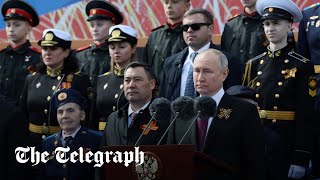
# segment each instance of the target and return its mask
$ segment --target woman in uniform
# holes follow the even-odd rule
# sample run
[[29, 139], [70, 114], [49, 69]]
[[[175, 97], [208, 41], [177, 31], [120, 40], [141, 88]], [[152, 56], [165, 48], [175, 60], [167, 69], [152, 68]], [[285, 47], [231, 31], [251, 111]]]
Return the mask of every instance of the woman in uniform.
[[96, 108], [98, 112], [99, 117], [96, 117], [96, 123], [98, 119], [99, 124], [97, 123], [96, 125], [100, 131], [104, 130], [108, 116], [113, 112], [125, 105], [127, 101], [123, 93], [124, 70], [127, 65], [135, 59], [135, 55], [137, 42], [137, 34], [136, 30], [129, 26], [123, 25], [115, 25], [110, 28], [109, 33], [109, 37], [107, 41], [109, 45], [109, 51], [111, 58], [111, 64], [110, 71], [98, 77], [96, 90], [97, 94], [96, 99]]
[[295, 52], [294, 47], [287, 42], [288, 32], [292, 31], [292, 23], [301, 21], [302, 17], [300, 9], [290, 0], [273, 1], [269, 0], [258, 0], [256, 5], [258, 13], [262, 15], [264, 31], [270, 43], [264, 53], [248, 61], [245, 72], [244, 84], [254, 89], [256, 93], [255, 96], [264, 129], [266, 144], [266, 179], [271, 180], [300, 179], [304, 177], [310, 160], [310, 127], [313, 104], [314, 91], [316, 83], [313, 66], [308, 59]]
[[26, 78], [26, 80], [21, 98], [21, 104], [23, 111], [24, 111], [29, 122], [29, 129], [31, 141], [31, 146], [40, 147], [42, 140], [47, 136], [55, 133], [60, 130], [55, 114], [56, 113], [52, 113], [49, 104], [51, 97], [58, 89], [71, 88], [78, 90], [83, 96], [88, 97], [89, 81], [88, 77], [78, 73], [77, 59], [72, 54], [70, 51], [71, 43], [71, 39], [69, 34], [63, 31], [55, 29], [46, 29], [43, 33], [43, 38], [37, 43], [41, 46], [41, 50], [43, 61], [43, 63], [38, 67], [36, 72]]

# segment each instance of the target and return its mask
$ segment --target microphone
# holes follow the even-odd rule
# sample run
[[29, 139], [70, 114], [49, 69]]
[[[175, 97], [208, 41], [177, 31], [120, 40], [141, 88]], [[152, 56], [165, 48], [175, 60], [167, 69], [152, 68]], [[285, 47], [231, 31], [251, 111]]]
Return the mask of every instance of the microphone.
[[194, 110], [193, 108], [194, 102], [192, 98], [188, 96], [182, 96], [180, 97], [179, 97], [171, 103], [171, 109], [172, 111], [175, 115], [173, 119], [170, 123], [166, 130], [159, 141], [158, 141], [157, 145], [159, 145], [168, 132], [171, 127], [178, 117], [182, 118], [180, 119], [185, 119], [189, 117], [193, 117], [194, 115]]
[[160, 125], [161, 121], [162, 120], [163, 120], [171, 118], [171, 114], [170, 101], [164, 98], [157, 98], [153, 100], [149, 107], [149, 111], [152, 116], [148, 122], [148, 123], [145, 128], [140, 135], [134, 146], [137, 146], [140, 142], [145, 131], [150, 128], [150, 125], [153, 119], [158, 120]]
[[214, 117], [216, 113], [216, 102], [211, 98], [213, 97], [206, 96], [202, 96], [200, 97], [196, 97], [194, 101], [194, 109], [197, 113], [197, 114], [189, 126], [187, 130], [179, 142], [178, 145], [180, 145], [191, 128], [195, 122], [199, 117], [204, 119], [208, 119], [210, 117]]

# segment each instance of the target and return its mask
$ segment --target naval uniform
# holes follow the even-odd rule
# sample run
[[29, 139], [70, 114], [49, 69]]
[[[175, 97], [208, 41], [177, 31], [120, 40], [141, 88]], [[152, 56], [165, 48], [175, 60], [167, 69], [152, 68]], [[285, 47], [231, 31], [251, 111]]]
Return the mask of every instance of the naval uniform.
[[302, 11], [303, 17], [302, 21], [300, 22], [298, 40], [298, 52], [307, 58], [309, 58], [314, 65], [317, 81], [317, 90], [315, 98], [315, 107], [316, 113], [313, 119], [314, 120], [313, 124], [314, 138], [313, 136], [314, 145], [312, 161], [313, 170], [313, 174], [316, 178], [320, 178], [320, 120], [319, 122], [320, 111], [320, 58], [319, 60], [320, 54], [320, 43], [319, 45], [320, 38], [319, 33], [320, 35], [320, 3], [311, 5]]
[[24, 82], [27, 75], [35, 71], [35, 65], [41, 61], [41, 56], [39, 50], [38, 50], [30, 45], [32, 44], [28, 41], [23, 44], [13, 49], [10, 45], [4, 49], [0, 51], [0, 89], [4, 94], [7, 97], [13, 100], [18, 103], [20, 98], [21, 92], [23, 88]]
[[110, 58], [108, 46], [106, 43], [99, 45], [92, 43], [91, 45], [86, 47], [80, 48], [77, 51], [76, 57], [77, 57], [79, 61], [80, 71], [84, 74], [88, 75], [90, 80], [93, 87], [96, 85], [97, 76], [101, 75], [109, 71], [110, 69]]
[[288, 170], [291, 164], [308, 167], [310, 156], [310, 123], [311, 112], [313, 105], [313, 101], [315, 80], [313, 67], [309, 60], [294, 52], [290, 45], [273, 52], [268, 47], [268, 51], [248, 61], [245, 72], [244, 80], [244, 84], [256, 90], [256, 100], [259, 106], [259, 111], [265, 131], [266, 145], [266, 155], [267, 171], [270, 179], [287, 179], [288, 175]]
[[[43, 141], [42, 148], [43, 151], [47, 151], [50, 155], [47, 163], [43, 164], [43, 179], [50, 180], [63, 179], [76, 180], [83, 179], [85, 180], [94, 179], [94, 162], [90, 163], [80, 163], [79, 161], [75, 163], [70, 162], [70, 160], [66, 163], [60, 163], [56, 160], [54, 152], [57, 147], [64, 147], [69, 146], [70, 150], [68, 154], [72, 153], [73, 151], [77, 151], [81, 147], [83, 148], [84, 154], [89, 151], [95, 153], [100, 148], [101, 135], [100, 133], [86, 128], [85, 127], [81, 127], [73, 138], [67, 146], [65, 141], [62, 137], [62, 130], [48, 137]], [[79, 158], [79, 156], [76, 157]]]
[[124, 89], [124, 84], [123, 86], [124, 78], [124, 69], [117, 69], [115, 68], [113, 72], [114, 73], [109, 72], [99, 77], [98, 78], [97, 83], [97, 87], [96, 91], [97, 95], [96, 100], [96, 107], [98, 116], [97, 119], [99, 120], [97, 125], [99, 125], [99, 131], [103, 131], [106, 125], [107, 121], [108, 118], [111, 113], [116, 111], [128, 103], [127, 99], [125, 97], [123, 89]]
[[[78, 73], [62, 71], [53, 72], [47, 71], [47, 73], [35, 73], [27, 77], [26, 80], [21, 99], [21, 105], [24, 112], [29, 122], [30, 142], [32, 146], [40, 147], [41, 141], [48, 135], [53, 134], [59, 131], [60, 127], [57, 121], [56, 116], [56, 112], [50, 112], [50, 105], [49, 107], [51, 97], [57, 89], [71, 88], [79, 91], [84, 97], [88, 97], [88, 92], [90, 88], [90, 83], [88, 77], [84, 75]], [[50, 119], [48, 118], [50, 115]]]

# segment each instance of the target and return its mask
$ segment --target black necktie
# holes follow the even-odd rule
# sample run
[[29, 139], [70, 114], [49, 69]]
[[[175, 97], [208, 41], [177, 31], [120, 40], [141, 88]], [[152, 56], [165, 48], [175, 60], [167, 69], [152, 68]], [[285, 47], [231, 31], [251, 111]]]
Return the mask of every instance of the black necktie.
[[70, 146], [71, 142], [72, 142], [73, 138], [72, 136], [68, 136], [64, 138], [65, 144], [64, 148], [65, 147]]

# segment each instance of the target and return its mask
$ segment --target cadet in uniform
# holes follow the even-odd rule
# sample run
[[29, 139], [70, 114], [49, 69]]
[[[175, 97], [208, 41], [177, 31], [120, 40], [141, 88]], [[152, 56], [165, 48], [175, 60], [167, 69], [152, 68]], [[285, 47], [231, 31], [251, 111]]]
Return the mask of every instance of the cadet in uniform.
[[27, 38], [28, 33], [32, 30], [32, 26], [33, 28], [39, 24], [39, 20], [37, 12], [33, 9], [31, 5], [23, 1], [10, 0], [4, 2], [2, 6], [2, 14], [6, 23], [6, 31], [8, 38], [10, 44], [4, 49], [0, 51], [0, 89], [6, 97], [11, 99], [18, 103], [20, 98], [21, 92], [26, 76], [35, 69], [35, 64], [41, 62], [41, 56], [39, 50], [33, 48]]
[[137, 34], [136, 30], [129, 26], [123, 25], [115, 25], [110, 28], [110, 35], [107, 41], [109, 46], [109, 50], [111, 57], [111, 70], [98, 78], [97, 82], [97, 86], [96, 93], [97, 91], [96, 106], [97, 110], [98, 110], [99, 130], [102, 131], [104, 130], [108, 116], [113, 112], [124, 106], [129, 101], [127, 101], [123, 92], [124, 71], [127, 65], [134, 60], [135, 56], [136, 49], [137, 43]]
[[257, 13], [255, 8], [256, 0], [246, 0], [248, 1], [241, 0], [242, 5], [244, 6], [244, 10], [241, 14], [229, 19], [225, 26], [222, 34], [221, 45], [222, 50], [226, 51], [235, 57], [239, 57], [239, 60], [244, 64], [250, 59], [262, 53], [266, 47], [268, 43], [263, 28], [262, 24], [261, 15]]
[[301, 10], [290, 0], [273, 1], [267, 0], [258, 0], [256, 6], [258, 13], [262, 15], [264, 30], [270, 43], [265, 52], [258, 56], [248, 61], [245, 72], [244, 84], [256, 90], [256, 99], [264, 127], [266, 144], [267, 179], [274, 180], [284, 180], [289, 178], [300, 179], [304, 176], [310, 160], [310, 122], [313, 104], [313, 93], [312, 89], [315, 83], [314, 70], [310, 61], [294, 51], [287, 41], [288, 32], [291, 31], [293, 22], [299, 22], [302, 18]]
[[86, 9], [86, 13], [88, 16], [87, 22], [88, 20], [90, 24], [90, 30], [93, 40], [93, 42], [88, 46], [77, 49], [77, 58], [79, 59], [80, 67], [81, 72], [89, 76], [92, 86], [95, 86], [97, 76], [107, 72], [110, 70], [110, 57], [108, 47], [105, 41], [108, 36], [109, 28], [114, 25], [122, 23], [123, 17], [119, 10], [114, 6], [110, 3], [104, 0], [92, 0], [87, 4]]
[[319, 119], [320, 113], [320, 90], [319, 86], [320, 82], [320, 45], [319, 40], [320, 42], [320, 3], [311, 5], [302, 11], [303, 17], [302, 21], [301, 21], [299, 26], [298, 45], [298, 52], [307, 58], [309, 58], [314, 65], [317, 81], [317, 87], [315, 99], [315, 108], [317, 115], [314, 116], [313, 131], [314, 132], [313, 141], [314, 145], [312, 161], [313, 172], [314, 178], [320, 178], [320, 123]]
[[50, 107], [49, 102], [53, 93], [59, 89], [70, 88], [78, 90], [83, 96], [87, 97], [90, 89], [90, 82], [88, 77], [80, 74], [77, 65], [77, 59], [70, 54], [71, 38], [69, 34], [63, 31], [55, 29], [46, 29], [43, 33], [43, 38], [38, 43], [42, 49], [43, 64], [41, 64], [36, 72], [26, 78], [25, 85], [22, 94], [21, 105], [26, 115], [29, 122], [29, 127], [31, 142], [32, 146], [40, 147], [41, 141], [48, 135], [58, 132], [60, 129], [54, 115], [50, 115]]
[[81, 146], [84, 152], [90, 151], [94, 153], [100, 148], [101, 134], [98, 132], [90, 130], [83, 126], [83, 122], [85, 118], [86, 114], [84, 110], [85, 106], [85, 98], [77, 91], [73, 89], [61, 89], [54, 94], [51, 101], [52, 113], [55, 113], [60, 126], [62, 130], [48, 137], [43, 141], [42, 150], [46, 151], [50, 154], [48, 162], [44, 164], [43, 172], [44, 176], [43, 179], [49, 180], [50, 179], [67, 179], [74, 180], [85, 179], [87, 180], [94, 179], [94, 165], [89, 163], [83, 163], [79, 162], [73, 163], [69, 161], [63, 164], [58, 162], [55, 157], [54, 151], [55, 151], [57, 147], [69, 147], [70, 150], [67, 156], [74, 151], [78, 151]]
[[145, 62], [152, 66], [152, 68], [155, 73], [158, 82], [161, 77], [162, 69], [164, 62], [166, 58], [183, 50], [187, 46], [183, 38], [183, 32], [181, 27], [182, 23], [182, 19], [185, 12], [189, 9], [190, 5], [190, 0], [162, 0], [163, 7], [165, 11], [165, 14], [167, 18], [167, 22], [163, 25], [156, 28], [150, 33], [147, 44], [146, 43], [144, 54], [144, 62]]

